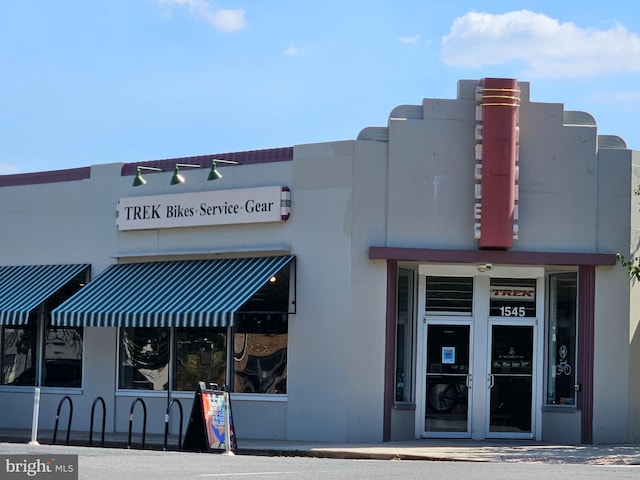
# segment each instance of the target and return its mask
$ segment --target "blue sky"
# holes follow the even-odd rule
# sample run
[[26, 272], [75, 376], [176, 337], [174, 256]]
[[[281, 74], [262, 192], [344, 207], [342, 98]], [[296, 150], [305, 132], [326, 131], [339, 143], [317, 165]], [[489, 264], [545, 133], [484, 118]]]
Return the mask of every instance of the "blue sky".
[[640, 149], [640, 16], [634, 1], [532, 1], [326, 0], [322, 2], [271, 0], [58, 0], [5, 0], [0, 3], [0, 174], [32, 172], [117, 162], [128, 162], [289, 146], [299, 144], [352, 139], [366, 126], [385, 126], [391, 109], [400, 104], [420, 104], [423, 98], [456, 98], [457, 80], [507, 76], [531, 83], [531, 101], [564, 103], [566, 110], [582, 110], [595, 117], [599, 133], [619, 135], [631, 149]]

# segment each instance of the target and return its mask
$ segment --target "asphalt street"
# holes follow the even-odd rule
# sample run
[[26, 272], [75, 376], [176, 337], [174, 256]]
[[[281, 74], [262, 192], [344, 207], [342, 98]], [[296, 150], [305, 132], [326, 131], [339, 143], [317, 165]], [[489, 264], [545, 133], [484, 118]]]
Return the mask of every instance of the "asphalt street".
[[247, 480], [264, 479], [328, 480], [351, 479], [381, 480], [390, 478], [407, 479], [453, 479], [457, 478], [494, 480], [500, 478], [531, 480], [543, 478], [586, 479], [640, 478], [640, 465], [598, 464], [543, 463], [524, 460], [501, 462], [401, 460], [373, 460], [287, 456], [241, 455], [228, 455], [213, 453], [161, 452], [163, 451], [52, 445], [34, 445], [11, 443], [0, 443], [0, 455], [78, 455], [78, 479], [95, 480], [132, 479], [138, 480], [213, 479]]

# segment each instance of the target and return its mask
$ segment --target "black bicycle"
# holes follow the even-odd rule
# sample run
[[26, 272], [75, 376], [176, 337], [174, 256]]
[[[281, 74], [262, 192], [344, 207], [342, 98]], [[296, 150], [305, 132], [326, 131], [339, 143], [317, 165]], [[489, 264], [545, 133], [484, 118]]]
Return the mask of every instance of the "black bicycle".
[[446, 384], [442, 383], [431, 386], [428, 395], [429, 404], [437, 413], [446, 413], [451, 411], [456, 405], [466, 405], [467, 400], [466, 387], [456, 382]]

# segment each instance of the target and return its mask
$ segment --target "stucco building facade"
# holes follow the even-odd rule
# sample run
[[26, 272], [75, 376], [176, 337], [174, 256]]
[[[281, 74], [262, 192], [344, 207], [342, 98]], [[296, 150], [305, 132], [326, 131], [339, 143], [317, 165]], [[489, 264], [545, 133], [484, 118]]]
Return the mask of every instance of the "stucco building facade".
[[[529, 83], [508, 79], [460, 80], [456, 99], [430, 99], [393, 109], [385, 127], [364, 127], [357, 139], [279, 148], [126, 164], [117, 163], [60, 171], [0, 176], [0, 329], [2, 333], [1, 428], [31, 428], [34, 392], [40, 390], [39, 428], [52, 428], [58, 403], [67, 395], [74, 401], [73, 430], [90, 430], [89, 413], [97, 398], [104, 399], [107, 430], [127, 431], [131, 403], [142, 397], [148, 410], [147, 432], [162, 432], [169, 399], [179, 399], [188, 413], [196, 381], [230, 385], [237, 437], [352, 442], [422, 438], [527, 438], [556, 442], [589, 443], [631, 442], [640, 440], [640, 383], [634, 366], [639, 364], [637, 290], [614, 256], [637, 244], [638, 209], [633, 195], [640, 157], [617, 136], [602, 135], [589, 113], [565, 111], [562, 104], [531, 102]], [[213, 160], [223, 177], [207, 180]], [[171, 414], [171, 430], [177, 431], [177, 415]], [[175, 172], [184, 176], [184, 183], [171, 181]], [[138, 172], [147, 182], [134, 181]]]

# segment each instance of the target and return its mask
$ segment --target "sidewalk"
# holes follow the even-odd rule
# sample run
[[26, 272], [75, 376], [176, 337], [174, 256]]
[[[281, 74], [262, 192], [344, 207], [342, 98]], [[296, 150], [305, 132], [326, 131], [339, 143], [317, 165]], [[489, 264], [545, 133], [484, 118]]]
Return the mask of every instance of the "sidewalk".
[[374, 444], [331, 444], [323, 443], [238, 440], [240, 453], [271, 455], [292, 455], [357, 459], [412, 460], [486, 462], [524, 462], [640, 465], [640, 445], [627, 446], [553, 445], [528, 441], [478, 441], [462, 439], [451, 440], [435, 439], [423, 439], [401, 442], [389, 442]]
[[[513, 440], [488, 440], [478, 441], [463, 439], [428, 439], [368, 444], [284, 441], [278, 440], [254, 440], [238, 438], [238, 455], [288, 456], [307, 456], [352, 459], [409, 460], [488, 462], [579, 463], [609, 465], [640, 465], [640, 445], [555, 445], [538, 442]], [[32, 432], [24, 430], [0, 430], [0, 443], [30, 443]], [[109, 448], [128, 448], [128, 433], [106, 433], [104, 447]], [[145, 449], [164, 450], [164, 435], [146, 434]], [[69, 437], [69, 445], [89, 446], [89, 433], [72, 431]], [[41, 444], [53, 444], [53, 431], [39, 431], [37, 440]], [[134, 431], [131, 438], [131, 449], [142, 449], [142, 434]], [[167, 441], [167, 452], [177, 452], [178, 435], [170, 435]], [[55, 444], [66, 444], [66, 431], [58, 431]], [[93, 432], [92, 447], [101, 447], [101, 435]]]

